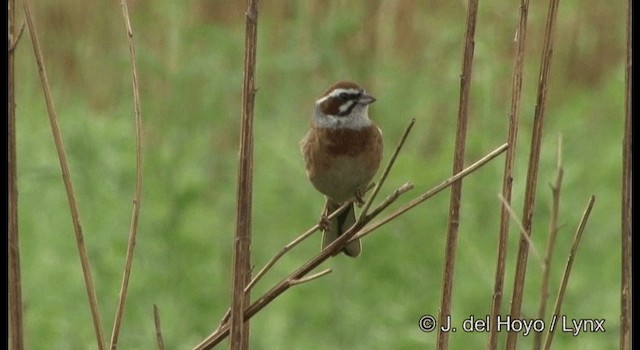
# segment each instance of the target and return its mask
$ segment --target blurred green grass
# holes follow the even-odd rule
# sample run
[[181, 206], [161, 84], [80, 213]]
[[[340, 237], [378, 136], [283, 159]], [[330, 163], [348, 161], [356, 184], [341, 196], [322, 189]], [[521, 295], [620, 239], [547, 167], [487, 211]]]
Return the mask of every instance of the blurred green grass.
[[[192, 0], [181, 2], [134, 2], [131, 11], [139, 62], [144, 128], [144, 185], [139, 235], [120, 344], [121, 349], [148, 349], [154, 346], [152, 304], [159, 306], [167, 349], [189, 349], [211, 331], [229, 305], [232, 238], [235, 216], [235, 181], [244, 39], [244, 4]], [[324, 200], [307, 182], [297, 144], [306, 131], [313, 101], [333, 80], [348, 79], [360, 82], [378, 99], [371, 114], [384, 132], [387, 159], [410, 117], [418, 121], [382, 193], [410, 180], [417, 186], [405, 200], [444, 180], [451, 172], [465, 13], [464, 2], [370, 1], [277, 2], [262, 2], [259, 26], [255, 136], [253, 261], [257, 269], [285, 244], [316, 221]], [[532, 240], [541, 251], [545, 248], [551, 196], [547, 185], [554, 178], [557, 135], [562, 134], [565, 175], [560, 216], [561, 225], [551, 283], [553, 300], [574, 231], [590, 194], [597, 196], [595, 207], [576, 259], [563, 310], [569, 317], [606, 319], [606, 333], [555, 336], [556, 348], [603, 349], [618, 345], [620, 265], [620, 176], [623, 104], [624, 2], [567, 1], [560, 4]], [[106, 333], [110, 333], [123, 265], [134, 185], [134, 133], [129, 61], [119, 3], [69, 0], [39, 2], [34, 10], [80, 208]], [[326, 263], [335, 272], [312, 283], [293, 288], [251, 320], [251, 344], [254, 349], [421, 348], [435, 344], [435, 335], [420, 332], [416, 323], [423, 314], [437, 314], [449, 196], [444, 192], [366, 239], [363, 257], [353, 260], [339, 257]], [[20, 233], [27, 347], [32, 348], [77, 349], [94, 348], [94, 338], [63, 186], [27, 35], [17, 48], [17, 117]], [[516, 2], [481, 3], [476, 38], [467, 159], [470, 164], [506, 139], [507, 112], [509, 107], [512, 43], [517, 16]], [[488, 314], [492, 293], [503, 157], [465, 179], [453, 300], [453, 321]], [[520, 214], [523, 193], [546, 4], [531, 2], [518, 157], [515, 171], [514, 210]], [[288, 254], [252, 292], [255, 298], [319, 249], [319, 237]], [[534, 256], [530, 256], [523, 315], [531, 319], [536, 313], [541, 270]], [[450, 337], [451, 349], [485, 347], [487, 333], [457, 333]], [[503, 310], [507, 310], [517, 246], [517, 230], [511, 229]], [[532, 344], [531, 335], [517, 342], [524, 349]]]

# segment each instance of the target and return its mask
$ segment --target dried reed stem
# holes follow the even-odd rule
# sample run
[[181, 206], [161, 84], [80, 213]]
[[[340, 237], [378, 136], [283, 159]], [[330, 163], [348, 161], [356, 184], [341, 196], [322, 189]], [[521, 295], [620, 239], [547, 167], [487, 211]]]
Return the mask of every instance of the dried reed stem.
[[154, 303], [153, 307], [154, 321], [155, 334], [156, 338], [157, 349], [160, 350], [164, 350], [164, 343], [162, 335], [160, 319], [159, 311], [156, 305]]
[[[303, 264], [302, 266], [274, 286], [244, 311], [244, 317], [248, 319], [257, 313], [272, 301], [291, 287], [300, 283], [315, 279], [324, 275], [330, 272], [326, 271], [310, 277], [305, 277], [307, 274], [329, 258], [333, 256], [345, 246], [349, 240], [353, 238], [374, 216], [368, 214], [360, 217], [356, 224], [344, 233], [337, 239], [327, 246], [317, 255]], [[210, 349], [230, 334], [230, 325], [224, 320], [228, 317], [225, 315], [216, 330], [199, 344], [194, 349]], [[296, 244], [307, 237], [317, 229], [317, 225], [292, 242]], [[395, 199], [382, 201], [385, 208], [391, 204], [399, 195], [392, 195]], [[272, 258], [263, 270], [270, 268], [275, 262], [276, 258]], [[343, 205], [335, 211], [332, 215], [338, 215], [340, 211], [345, 209], [347, 205]], [[381, 211], [380, 206], [372, 211], [378, 215]], [[379, 185], [382, 186], [386, 177], [379, 180]], [[283, 250], [275, 256], [282, 255], [287, 252]], [[397, 150], [402, 147], [402, 142], [397, 145]], [[388, 166], [390, 167], [394, 162], [390, 161]], [[402, 188], [408, 187], [403, 184]], [[407, 192], [404, 189], [401, 193]], [[262, 270], [260, 274], [265, 274]]]
[[361, 212], [360, 217], [365, 217], [373, 201], [377, 195], [382, 185], [385, 181], [406, 139], [412, 128], [415, 123], [415, 118], [412, 118], [406, 128], [399, 142], [399, 143], [389, 161], [382, 174], [381, 179], [378, 183], [374, 188], [372, 193], [369, 198], [366, 202]]
[[258, 8], [259, 0], [247, 0], [245, 46], [244, 72], [240, 144], [238, 164], [238, 183], [237, 196], [235, 241], [234, 245], [232, 295], [230, 339], [229, 345], [231, 350], [248, 350], [249, 336], [249, 323], [244, 314], [244, 310], [250, 301], [250, 293], [245, 291], [245, 287], [249, 284], [251, 277], [251, 226], [252, 204], [253, 152], [253, 118], [254, 102], [256, 91], [254, 79], [255, 74]]
[[[507, 204], [501, 206], [499, 237], [497, 251], [497, 260], [491, 310], [491, 319], [495, 325], [501, 309], [504, 285], [509, 227], [509, 215], [507, 207], [511, 202], [513, 179], [513, 173], [516, 151], [522, 86], [528, 12], [528, 0], [521, 0], [518, 25], [514, 38], [515, 46], [514, 59], [512, 75], [512, 85], [507, 142], [510, 146], [506, 153], [503, 179], [502, 196]], [[488, 346], [488, 350], [496, 350], [498, 342], [498, 336], [497, 327], [491, 327]]]
[[457, 174], [451, 177], [412, 200], [386, 217], [370, 225], [365, 227], [362, 231], [355, 235], [353, 239], [361, 238], [408, 211], [455, 183], [478, 169], [482, 166], [490, 161], [503, 152], [508, 148], [508, 144], [505, 143], [488, 154], [476, 162], [466, 168]]
[[8, 75], [8, 88], [9, 92], [8, 101], [8, 156], [9, 208], [8, 229], [8, 276], [9, 318], [9, 330], [11, 342], [11, 349], [20, 350], [24, 348], [23, 329], [22, 298], [18, 220], [18, 197], [16, 155], [15, 100], [15, 80], [14, 57], [14, 49], [21, 34], [16, 35], [15, 28], [15, 0], [9, 0], [9, 14], [8, 18], [9, 30]]
[[[245, 317], [249, 318], [253, 316], [276, 298], [282, 294], [292, 286], [292, 282], [303, 277], [316, 267], [342, 249], [346, 243], [354, 237], [361, 237], [369, 233], [395, 218], [408, 211], [465, 176], [468, 175], [501, 153], [505, 151], [508, 146], [506, 143], [469, 167], [432, 189], [426, 192], [395, 212], [379, 222], [369, 227], [361, 228], [374, 218], [368, 215], [369, 220], [364, 220], [359, 222], [324, 249], [317, 255], [305, 263], [298, 269], [282, 280], [259, 298], [250, 306], [245, 311]], [[229, 324], [223, 324], [217, 328], [215, 332], [210, 335], [194, 348], [198, 350], [210, 349], [229, 335]]]
[[23, 4], [25, 15], [31, 38], [46, 105], [50, 124], [61, 168], [61, 170], [71, 214], [80, 261], [92, 316], [93, 324], [96, 336], [97, 347], [101, 350], [105, 348], [105, 341], [95, 288], [93, 282], [88, 256], [86, 252], [78, 207], [76, 201], [68, 164], [53, 102], [51, 96], [48, 80], [35, 25], [31, 11], [29, 0], [23, 0]]
[[632, 178], [632, 127], [631, 123], [632, 103], [632, 9], [631, 0], [629, 0], [627, 11], [627, 33], [625, 83], [625, 108], [622, 167], [622, 187], [621, 258], [621, 310], [620, 323], [621, 327], [620, 336], [620, 350], [631, 350], [631, 300], [632, 270], [631, 264], [632, 248], [632, 205], [631, 200]]
[[[563, 175], [562, 158], [562, 138], [558, 135], [557, 163], [556, 178], [554, 184], [550, 185], [552, 193], [552, 205], [546, 253], [543, 263], [543, 272], [540, 292], [540, 296], [537, 319], [544, 320], [546, 317], [546, 309], [549, 293], [549, 286], [550, 268], [558, 230], [558, 221], [560, 201], [560, 192], [562, 184]], [[542, 332], [535, 332], [534, 339], [534, 349], [540, 349], [542, 342]]]
[[[300, 243], [305, 240], [320, 229], [320, 225], [316, 224], [286, 245], [275, 255], [264, 266], [253, 278], [245, 288], [245, 293], [249, 293], [253, 287], [275, 264], [278, 261], [288, 252]], [[341, 213], [354, 202], [352, 201], [347, 201], [327, 217], [327, 220], [331, 220]], [[218, 328], [223, 327], [228, 321], [232, 310], [229, 308], [220, 321]]]
[[110, 349], [115, 350], [117, 347], [119, 332], [124, 311], [126, 301], [131, 269], [136, 241], [141, 201], [143, 167], [142, 156], [142, 123], [138, 80], [137, 76], [135, 47], [133, 37], [133, 32], [129, 15], [127, 0], [122, 0], [121, 5], [127, 34], [132, 74], [132, 83], [134, 102], [134, 113], [136, 136], [136, 179], [131, 219], [124, 269], [116, 312], [113, 325], [110, 344]]
[[[537, 177], [545, 112], [547, 88], [552, 56], [555, 33], [555, 25], [559, 0], [550, 0], [544, 39], [536, 105], [535, 109], [533, 129], [526, 184], [522, 223], [529, 237], [532, 226], [536, 195]], [[529, 246], [526, 239], [520, 238], [513, 292], [511, 302], [510, 316], [515, 319], [520, 318]], [[518, 332], [509, 332], [507, 336], [506, 348], [512, 350], [516, 348]]]
[[[586, 209], [582, 217], [573, 240], [572, 246], [565, 266], [561, 284], [555, 303], [553, 318], [555, 321], [559, 317], [564, 296], [570, 275], [574, 259], [583, 233], [595, 200], [595, 196], [592, 195], [589, 201]], [[550, 349], [551, 343], [553, 339], [554, 331], [554, 327], [550, 327], [545, 343], [544, 349], [546, 350]]]
[[[464, 41], [464, 51], [462, 67], [462, 73], [460, 77], [460, 95], [458, 117], [453, 166], [453, 174], [460, 172], [464, 167], [464, 159], [468, 118], [468, 111], [473, 62], [475, 29], [477, 20], [478, 0], [469, 0]], [[446, 324], [446, 320], [451, 312], [451, 303], [453, 288], [453, 282], [459, 222], [462, 191], [462, 181], [458, 181], [452, 184], [451, 192], [447, 236], [445, 252], [442, 286], [442, 295], [439, 313], [439, 324]], [[449, 333], [439, 331], [436, 348], [442, 350], [447, 349]]]
[[499, 198], [504, 206], [506, 207], [509, 214], [512, 220], [517, 224], [520, 234], [520, 238], [527, 240], [528, 244], [529, 244], [529, 248], [532, 252], [534, 256], [540, 264], [541, 270], [543, 267], [543, 262], [541, 257], [532, 240], [527, 234], [527, 232], [515, 213], [511, 207], [507, 204], [505, 199], [499, 194]]

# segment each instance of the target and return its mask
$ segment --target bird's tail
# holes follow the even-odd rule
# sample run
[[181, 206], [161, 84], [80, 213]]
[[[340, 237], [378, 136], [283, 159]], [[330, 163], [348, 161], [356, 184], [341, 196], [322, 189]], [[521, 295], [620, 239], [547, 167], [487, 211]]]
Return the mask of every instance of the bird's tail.
[[[356, 223], [355, 210], [353, 202], [346, 210], [336, 217], [329, 221], [327, 229], [323, 233], [322, 247], [323, 249], [330, 244], [350, 228]], [[359, 256], [361, 252], [361, 243], [359, 238], [345, 245], [342, 251], [348, 256], [353, 257]], [[325, 215], [329, 215], [341, 206], [339, 204], [335, 203], [328, 199], [325, 211]]]

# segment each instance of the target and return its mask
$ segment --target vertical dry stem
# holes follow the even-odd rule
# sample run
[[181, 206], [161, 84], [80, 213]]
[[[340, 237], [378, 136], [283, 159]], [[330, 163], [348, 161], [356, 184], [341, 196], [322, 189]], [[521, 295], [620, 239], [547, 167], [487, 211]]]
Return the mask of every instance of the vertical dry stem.
[[[560, 288], [555, 302], [553, 319], [557, 320], [560, 315], [562, 303], [570, 275], [574, 259], [585, 228], [595, 200], [595, 196], [592, 195], [589, 200], [587, 207], [578, 226], [565, 267]], [[553, 339], [554, 331], [554, 327], [550, 327], [545, 343], [544, 349], [546, 350], [550, 349], [551, 343]]]
[[[292, 286], [292, 281], [300, 280], [310, 272], [341, 249], [346, 243], [354, 237], [363, 237], [365, 233], [369, 233], [417, 206], [457, 181], [470, 174], [506, 150], [508, 145], [504, 144], [464, 170], [448, 179], [435, 187], [419, 196], [377, 223], [369, 227], [361, 228], [374, 218], [372, 214], [381, 212], [375, 209], [367, 216], [367, 220], [359, 221], [351, 228], [310, 260], [305, 263], [299, 268], [262, 295], [253, 304], [246, 308], [244, 316], [248, 319], [257, 313]], [[229, 335], [230, 329], [229, 324], [221, 324], [215, 331], [193, 349], [202, 350], [210, 349]]]
[[[495, 325], [501, 308], [502, 302], [506, 264], [507, 247], [510, 221], [508, 207], [511, 203], [511, 199], [513, 179], [513, 171], [516, 152], [522, 83], [524, 62], [524, 52], [526, 41], [526, 35], [528, 12], [528, 0], [521, 0], [518, 27], [515, 36], [515, 50], [512, 77], [512, 90], [507, 141], [509, 148], [505, 156], [505, 164], [503, 177], [502, 196], [507, 204], [501, 206], [499, 237], [497, 252], [497, 261], [491, 311], [491, 319]], [[498, 337], [497, 327], [491, 327], [488, 349], [493, 350], [497, 349]]]
[[30, 4], [29, 0], [23, 0], [23, 5], [26, 19], [30, 34], [42, 87], [53, 137], [60, 164], [73, 224], [85, 285], [88, 296], [96, 338], [98, 349], [102, 350], [105, 346], [105, 339], [97, 299], [95, 288], [93, 282], [90, 266], [84, 243], [84, 237], [81, 226], [79, 212], [76, 201], [68, 164], [54, 106], [51, 96], [47, 75], [33, 18], [31, 12]]
[[[546, 96], [548, 85], [548, 79], [551, 63], [557, 11], [559, 0], [550, 0], [545, 33], [536, 104], [534, 116], [534, 121], [525, 192], [522, 223], [529, 237], [531, 233], [536, 194], [537, 177], [543, 125], [545, 113]], [[524, 237], [520, 239], [516, 270], [513, 292], [511, 302], [510, 316], [516, 319], [520, 317], [529, 245]], [[512, 350], [516, 347], [518, 332], [508, 332], [506, 348]]]
[[621, 283], [620, 350], [627, 350], [631, 348], [631, 296], [632, 274], [631, 261], [632, 247], [631, 243], [632, 226], [631, 222], [632, 214], [631, 194], [632, 180], [632, 175], [631, 171], [632, 167], [632, 132], [631, 117], [632, 89], [631, 84], [632, 70], [631, 66], [632, 62], [632, 25], [631, 13], [632, 9], [631, 0], [629, 0], [627, 12], [627, 48], [625, 78], [625, 112], [623, 145], [622, 184], [622, 211], [621, 234], [621, 260], [622, 270]]
[[156, 340], [157, 349], [159, 350], [163, 350], [165, 349], [164, 344], [161, 327], [159, 311], [156, 305], [154, 303], [153, 308], [154, 320], [154, 324]]
[[142, 177], [142, 123], [139, 90], [137, 75], [135, 48], [133, 38], [133, 33], [129, 16], [128, 5], [127, 0], [122, 0], [121, 4], [126, 30], [128, 41], [132, 71], [132, 82], [134, 102], [135, 129], [136, 131], [136, 180], [133, 203], [132, 214], [124, 269], [119, 296], [118, 304], [116, 310], [110, 344], [110, 349], [116, 349], [118, 340], [119, 332], [124, 311], [124, 307], [126, 300], [136, 240], [141, 201]]
[[18, 225], [18, 197], [16, 155], [15, 101], [14, 45], [17, 41], [15, 22], [15, 0], [9, 0], [9, 41], [8, 64], [8, 88], [9, 92], [8, 101], [8, 155], [9, 159], [8, 166], [9, 194], [8, 261], [8, 269], [9, 319], [9, 328], [11, 343], [11, 349], [17, 350], [24, 349], [22, 311], [22, 297]]
[[[454, 175], [463, 169], [466, 140], [466, 134], [468, 118], [468, 110], [474, 48], [474, 40], [478, 6], [478, 0], [469, 0], [469, 6], [467, 15], [466, 30], [464, 38], [464, 52], [462, 70], [460, 81], [461, 86], [458, 116], [458, 122], [454, 155], [453, 170]], [[442, 294], [439, 317], [439, 324], [445, 324], [447, 316], [450, 315], [456, 250], [459, 219], [459, 215], [462, 187], [462, 180], [452, 184], [449, 214], [449, 222], [445, 252], [442, 288]], [[437, 349], [448, 349], [448, 332], [438, 332]]]
[[[557, 163], [557, 169], [555, 183], [551, 185], [552, 195], [552, 205], [546, 253], [543, 263], [543, 273], [540, 294], [540, 298], [537, 319], [544, 320], [546, 316], [546, 309], [549, 293], [549, 282], [551, 262], [555, 245], [558, 228], [558, 220], [560, 201], [560, 192], [562, 184], [563, 175], [562, 160], [561, 156], [562, 148], [562, 139], [559, 135], [558, 140]], [[540, 349], [542, 342], [542, 332], [535, 332], [534, 337], [534, 350]]]
[[253, 117], [254, 101], [256, 90], [254, 82], [255, 72], [258, 8], [259, 0], [247, 0], [245, 49], [243, 95], [241, 130], [238, 175], [237, 206], [236, 210], [237, 216], [234, 247], [231, 318], [230, 341], [230, 349], [248, 349], [249, 335], [249, 321], [245, 320], [244, 311], [249, 302], [250, 291], [244, 292], [251, 278], [250, 254], [251, 242], [251, 222], [253, 155]]

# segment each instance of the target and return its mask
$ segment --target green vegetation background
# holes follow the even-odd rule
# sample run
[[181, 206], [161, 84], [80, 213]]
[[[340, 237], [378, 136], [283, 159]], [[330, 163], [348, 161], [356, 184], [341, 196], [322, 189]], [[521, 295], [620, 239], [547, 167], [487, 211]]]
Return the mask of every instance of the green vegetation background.
[[[138, 57], [144, 127], [144, 187], [138, 240], [120, 344], [121, 349], [154, 349], [152, 304], [159, 306], [167, 349], [190, 349], [214, 329], [229, 304], [237, 154], [244, 45], [244, 2], [191, 0], [187, 1], [133, 1], [131, 12]], [[410, 117], [417, 118], [416, 126], [381, 195], [409, 180], [417, 187], [398, 202], [403, 202], [450, 176], [458, 101], [466, 4], [461, 1], [273, 1], [260, 2], [255, 133], [253, 262], [258, 269], [285, 244], [317, 221], [324, 200], [307, 182], [297, 144], [307, 129], [313, 100], [334, 80], [357, 80], [379, 99], [371, 110], [372, 118], [384, 130], [387, 160]], [[560, 4], [542, 152], [533, 238], [540, 255], [545, 250], [558, 134], [563, 136], [564, 180], [560, 213], [561, 228], [552, 269], [550, 304], [555, 297], [571, 240], [590, 194], [598, 198], [574, 265], [562, 313], [571, 318], [606, 319], [606, 333], [555, 335], [556, 348], [604, 349], [617, 347], [619, 333], [621, 141], [622, 137], [626, 1], [566, 0]], [[120, 6], [118, 1], [64, 0], [32, 3], [78, 199], [106, 334], [110, 333], [123, 265], [134, 185], [134, 129], [129, 57]], [[416, 322], [424, 314], [437, 315], [449, 197], [446, 191], [367, 238], [360, 259], [334, 258], [327, 264], [334, 272], [314, 282], [293, 288], [251, 320], [251, 346], [255, 349], [424, 349], [435, 344], [435, 333], [421, 333]], [[25, 34], [17, 49], [17, 114], [21, 252], [27, 347], [31, 349], [92, 349], [95, 343], [67, 204], [29, 39]], [[513, 1], [481, 1], [477, 26], [467, 158], [469, 164], [505, 141], [510, 96], [510, 79], [518, 3]], [[455, 275], [452, 320], [457, 325], [470, 316], [484, 317], [489, 311], [493, 283], [503, 156], [465, 180]], [[547, 1], [535, 1], [530, 4], [518, 158], [515, 170], [514, 211], [521, 211]], [[319, 250], [319, 237], [315, 237], [286, 256], [253, 291], [254, 298]], [[530, 254], [523, 316], [535, 318], [539, 296], [540, 259]], [[459, 333], [450, 336], [451, 349], [485, 347], [488, 333]], [[511, 292], [518, 233], [512, 223], [503, 310], [507, 310]], [[519, 338], [521, 348], [531, 347], [533, 336]]]

